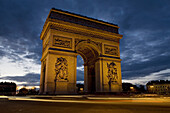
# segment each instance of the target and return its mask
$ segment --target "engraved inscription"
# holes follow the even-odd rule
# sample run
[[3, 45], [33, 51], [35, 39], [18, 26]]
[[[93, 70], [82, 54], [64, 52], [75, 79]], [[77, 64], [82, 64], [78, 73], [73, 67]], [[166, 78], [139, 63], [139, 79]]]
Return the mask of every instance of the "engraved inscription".
[[53, 39], [54, 39], [53, 42], [53, 46], [61, 47], [68, 48], [72, 48], [72, 40], [73, 39], [59, 36], [54, 36]]
[[118, 47], [114, 46], [110, 46], [106, 45], [104, 47], [105, 54], [114, 55], [115, 56], [119, 56], [118, 51]]

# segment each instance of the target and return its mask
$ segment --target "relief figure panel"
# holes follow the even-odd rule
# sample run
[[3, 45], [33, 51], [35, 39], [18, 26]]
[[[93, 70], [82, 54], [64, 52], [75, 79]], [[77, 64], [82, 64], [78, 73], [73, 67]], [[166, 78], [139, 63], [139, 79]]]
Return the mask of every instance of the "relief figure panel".
[[55, 80], [53, 81], [68, 81], [68, 64], [66, 59], [62, 57], [58, 58], [57, 59], [55, 65]]
[[118, 48], [119, 47], [115, 46], [104, 45], [104, 53], [110, 55], [119, 56]]
[[118, 79], [117, 68], [116, 64], [113, 62], [109, 63], [107, 63], [107, 69], [108, 69], [107, 73], [108, 73], [107, 77], [109, 81], [109, 84], [113, 83], [111, 84], [117, 84], [118, 83]]
[[72, 39], [70, 38], [58, 36], [54, 35], [53, 38], [53, 46], [67, 48], [72, 48]]

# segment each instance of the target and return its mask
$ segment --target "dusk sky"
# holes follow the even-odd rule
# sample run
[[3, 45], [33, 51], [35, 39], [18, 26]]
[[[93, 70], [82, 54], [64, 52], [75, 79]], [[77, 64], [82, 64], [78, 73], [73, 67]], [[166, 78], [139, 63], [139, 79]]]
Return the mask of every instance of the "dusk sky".
[[[130, 82], [136, 84], [145, 84], [151, 80], [170, 80], [170, 10], [170, 0], [0, 0], [0, 69], [0, 81], [14, 82], [21, 86], [23, 85], [32, 86], [39, 86], [40, 74], [41, 63], [40, 61], [42, 53], [42, 42], [40, 39], [40, 34], [42, 30], [43, 26], [51, 8], [61, 9], [67, 11], [89, 17], [115, 24], [116, 24], [120, 27], [119, 32], [123, 37], [120, 42], [120, 53], [122, 61], [121, 63], [122, 71], [122, 78], [123, 82]], [[83, 73], [83, 61], [80, 56], [78, 56], [77, 79], [79, 81], [83, 81], [84, 76]]]

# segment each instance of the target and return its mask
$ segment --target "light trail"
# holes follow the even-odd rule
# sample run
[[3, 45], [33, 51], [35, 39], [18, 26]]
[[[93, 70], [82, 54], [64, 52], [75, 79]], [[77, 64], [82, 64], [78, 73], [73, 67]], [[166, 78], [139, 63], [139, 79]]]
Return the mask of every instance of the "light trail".
[[[159, 103], [169, 103], [170, 105], [170, 99], [158, 98], [108, 98], [110, 99], [106, 98], [94, 98], [96, 97], [91, 98], [91, 97], [86, 100], [74, 100], [76, 99], [70, 100], [60, 98], [63, 100], [44, 99], [41, 99], [33, 98], [26, 96], [28, 97], [10, 97], [9, 95], [8, 100], [15, 100], [32, 101], [47, 102], [57, 102], [72, 103], [90, 103], [94, 104], [92, 103], [97, 104], [121, 104], [126, 103], [130, 104], [139, 103], [149, 103], [147, 104], [152, 103], [150, 104], [156, 103], [154, 104]], [[61, 97], [77, 97], [77, 96], [58, 96]], [[46, 96], [49, 97], [57, 97], [55, 96]], [[79, 97], [81, 96], [78, 96], [78, 98]], [[39, 95], [38, 97], [40, 97]], [[43, 97], [42, 95], [41, 97]]]

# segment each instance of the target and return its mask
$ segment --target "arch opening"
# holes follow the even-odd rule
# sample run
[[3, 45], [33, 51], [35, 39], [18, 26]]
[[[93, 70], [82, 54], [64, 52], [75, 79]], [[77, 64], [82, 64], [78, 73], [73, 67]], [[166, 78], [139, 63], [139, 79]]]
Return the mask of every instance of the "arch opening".
[[84, 92], [84, 62], [83, 58], [79, 55], [77, 55], [77, 68], [76, 73], [77, 77], [76, 75], [76, 81], [77, 93], [81, 94], [82, 93]]
[[[96, 71], [95, 64], [99, 56], [99, 54], [97, 50], [90, 44], [86, 43], [88, 44], [83, 43], [85, 44], [82, 44], [78, 46], [77, 45], [76, 51], [82, 58], [84, 62], [84, 92], [87, 93], [91, 93], [89, 94], [93, 93], [92, 94], [96, 92], [96, 73], [95, 73]], [[77, 76], [79, 76], [78, 74]]]

